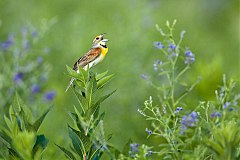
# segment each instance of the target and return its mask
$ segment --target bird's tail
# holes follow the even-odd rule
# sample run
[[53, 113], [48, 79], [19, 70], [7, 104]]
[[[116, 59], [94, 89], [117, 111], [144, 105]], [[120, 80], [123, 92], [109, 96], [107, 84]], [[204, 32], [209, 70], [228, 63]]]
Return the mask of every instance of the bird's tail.
[[68, 86], [65, 91], [66, 93], [70, 87], [75, 79], [76, 78], [71, 78], [71, 79]]

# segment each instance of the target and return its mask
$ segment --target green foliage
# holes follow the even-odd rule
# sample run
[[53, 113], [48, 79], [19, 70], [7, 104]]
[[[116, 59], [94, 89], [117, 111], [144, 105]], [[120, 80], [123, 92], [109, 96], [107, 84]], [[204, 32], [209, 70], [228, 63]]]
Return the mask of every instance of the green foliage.
[[61, 146], [57, 145], [64, 153], [67, 158], [72, 160], [81, 158], [85, 160], [87, 159], [91, 159], [95, 160], [100, 159], [104, 151], [111, 153], [110, 152], [109, 148], [113, 148], [107, 142], [110, 138], [105, 137], [104, 132], [103, 124], [104, 112], [100, 114], [100, 106], [104, 100], [105, 100], [117, 90], [115, 90], [107, 94], [103, 95], [102, 88], [112, 79], [113, 75], [106, 76], [107, 72], [96, 75], [87, 69], [86, 71], [79, 66], [79, 75], [67, 65], [68, 75], [76, 80], [76, 84], [73, 88], [73, 91], [78, 100], [79, 104], [78, 108], [74, 106], [74, 112], [71, 112], [70, 115], [73, 121], [74, 125], [72, 126], [68, 125], [69, 136], [71, 140], [72, 144], [72, 151], [68, 150]]
[[4, 118], [6, 125], [5, 127], [1, 126], [0, 131], [0, 142], [1, 148], [0, 153], [0, 157], [6, 159], [35, 159], [33, 160], [41, 159], [43, 151], [47, 146], [49, 140], [43, 135], [38, 134], [39, 127], [40, 127], [46, 115], [49, 111], [49, 109], [41, 116], [32, 123], [31, 112], [27, 106], [23, 102], [16, 93], [13, 104], [9, 107], [9, 111], [8, 115], [4, 116]]

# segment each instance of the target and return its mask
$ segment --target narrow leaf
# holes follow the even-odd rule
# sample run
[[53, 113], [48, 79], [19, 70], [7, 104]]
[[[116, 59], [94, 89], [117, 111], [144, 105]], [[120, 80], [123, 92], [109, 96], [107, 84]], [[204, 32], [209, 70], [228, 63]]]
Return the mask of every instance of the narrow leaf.
[[97, 81], [103, 78], [108, 72], [109, 71], [106, 71], [102, 73], [96, 75], [96, 79]]
[[32, 150], [32, 154], [35, 155], [35, 154], [39, 149], [44, 150], [46, 148], [49, 141], [44, 135], [37, 135], [37, 137], [36, 141]]
[[108, 76], [107, 76], [101, 79], [97, 82], [97, 88], [101, 88], [111, 80], [114, 75], [113, 74]]
[[76, 160], [76, 159], [72, 153], [63, 147], [59, 146], [60, 145], [55, 144], [63, 153], [64, 151], [65, 156], [69, 159], [72, 160]]
[[101, 97], [101, 98], [96, 102], [100, 104], [101, 103], [104, 101], [114, 93], [117, 91], [115, 90], [113, 90], [113, 91]]
[[34, 130], [37, 132], [44, 119], [50, 110], [50, 107], [49, 110], [48, 108], [46, 112], [42, 114], [42, 116], [38, 117], [40, 118], [36, 120], [33, 125]]
[[85, 155], [85, 149], [82, 142], [79, 138], [77, 134], [70, 128], [68, 128], [69, 132], [69, 137], [70, 137], [74, 148], [77, 153], [80, 157], [84, 157], [82, 156]]

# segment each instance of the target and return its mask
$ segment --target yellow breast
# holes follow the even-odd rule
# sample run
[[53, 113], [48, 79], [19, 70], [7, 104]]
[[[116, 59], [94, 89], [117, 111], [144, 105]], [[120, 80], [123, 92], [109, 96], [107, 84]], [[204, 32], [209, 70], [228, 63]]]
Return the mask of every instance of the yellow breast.
[[108, 51], [108, 48], [101, 47], [101, 54], [103, 57], [104, 58]]

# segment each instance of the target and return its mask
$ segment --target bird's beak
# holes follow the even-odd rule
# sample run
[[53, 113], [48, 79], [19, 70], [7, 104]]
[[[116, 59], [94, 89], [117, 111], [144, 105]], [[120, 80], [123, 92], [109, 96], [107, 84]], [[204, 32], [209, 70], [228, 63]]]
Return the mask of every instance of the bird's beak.
[[106, 33], [102, 33], [104, 34], [101, 34], [101, 38], [99, 39], [103, 40], [103, 38]]
[[106, 39], [103, 39], [102, 42], [108, 42], [110, 40]]

